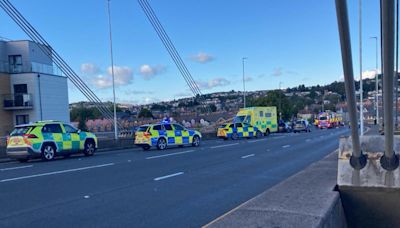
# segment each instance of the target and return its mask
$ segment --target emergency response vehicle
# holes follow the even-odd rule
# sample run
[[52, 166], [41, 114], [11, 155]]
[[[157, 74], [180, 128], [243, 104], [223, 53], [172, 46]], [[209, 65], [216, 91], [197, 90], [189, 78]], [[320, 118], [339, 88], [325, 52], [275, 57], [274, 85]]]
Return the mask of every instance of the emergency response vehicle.
[[229, 124], [224, 124], [219, 127], [217, 133], [217, 137], [222, 138], [225, 140], [229, 139], [235, 140], [242, 137], [247, 138], [255, 137], [259, 138], [263, 136], [263, 134], [257, 127], [253, 127], [246, 123], [227, 123]]
[[318, 128], [322, 129], [325, 128], [333, 128], [341, 125], [342, 118], [335, 113], [328, 110], [324, 112], [320, 112], [318, 116]]
[[135, 139], [134, 144], [138, 146], [143, 148], [143, 150], [148, 150], [152, 147], [155, 146], [157, 149], [162, 150], [166, 149], [168, 146], [178, 146], [191, 145], [195, 147], [199, 146], [202, 137], [201, 133], [195, 130], [186, 129], [186, 128], [178, 124], [172, 123], [162, 123], [156, 124], [143, 125], [139, 127], [135, 134]]
[[7, 139], [7, 157], [14, 158], [22, 162], [25, 162], [32, 158], [36, 158], [40, 157], [44, 160], [51, 160], [60, 155], [67, 157], [73, 153], [78, 153], [82, 152], [87, 156], [92, 156], [97, 148], [97, 137], [92, 133], [79, 130], [68, 124], [58, 121], [41, 121], [30, 124], [17, 125], [10, 135]]
[[278, 131], [277, 114], [277, 110], [275, 106], [269, 107], [252, 107], [244, 108], [240, 109], [236, 116], [234, 118], [233, 123], [242, 123], [247, 124], [253, 127], [255, 127], [260, 131], [266, 135]]

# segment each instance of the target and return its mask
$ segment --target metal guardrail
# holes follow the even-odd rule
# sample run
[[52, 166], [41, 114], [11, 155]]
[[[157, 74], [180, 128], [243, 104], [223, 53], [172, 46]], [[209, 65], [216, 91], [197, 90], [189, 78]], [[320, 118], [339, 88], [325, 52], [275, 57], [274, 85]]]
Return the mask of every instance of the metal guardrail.
[[18, 73], [39, 73], [53, 75], [60, 76], [64, 76], [62, 72], [57, 66], [46, 64], [34, 62], [23, 62], [20, 64], [16, 64], [10, 65], [9, 62], [4, 61], [0, 61], [0, 72], [5, 73], [15, 74]]
[[[394, 20], [395, 16], [394, 9], [394, 0], [381, 0], [382, 46], [383, 73], [384, 109], [384, 154], [380, 159], [380, 163], [383, 169], [390, 171], [395, 170], [399, 165], [399, 159], [394, 150], [394, 123], [393, 118], [394, 104], [394, 70]], [[350, 116], [350, 120], [353, 126], [357, 126], [357, 107], [356, 107], [352, 58], [350, 33], [347, 6], [346, 0], [336, 0], [336, 8], [339, 32], [342, 56], [342, 60], [345, 80], [345, 87]], [[358, 128], [352, 127], [351, 131], [352, 143], [352, 154], [350, 160], [350, 165], [356, 170], [361, 170], [367, 165], [367, 156], [361, 151], [360, 138], [358, 132]]]
[[3, 108], [6, 110], [25, 109], [32, 109], [33, 107], [33, 103], [32, 94], [24, 93], [18, 93], [14, 94], [8, 94], [2, 95], [3, 99]]

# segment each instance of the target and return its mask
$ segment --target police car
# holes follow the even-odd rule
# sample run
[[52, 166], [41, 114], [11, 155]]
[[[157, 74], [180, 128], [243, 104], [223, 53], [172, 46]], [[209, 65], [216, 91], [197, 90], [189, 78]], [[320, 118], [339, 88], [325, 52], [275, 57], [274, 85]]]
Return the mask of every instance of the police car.
[[176, 145], [178, 146], [191, 145], [196, 147], [200, 145], [200, 143], [202, 136], [200, 132], [193, 130], [187, 129], [179, 124], [169, 123], [161, 123], [159, 124], [143, 125], [139, 127], [135, 134], [135, 139], [134, 143], [138, 146], [143, 148], [143, 150], [148, 150], [152, 147], [155, 146], [157, 149], [162, 150], [166, 149], [168, 146], [172, 146]]
[[246, 138], [255, 137], [259, 138], [263, 137], [263, 133], [256, 127], [252, 127], [252, 126], [246, 123], [227, 123], [229, 124], [224, 124], [219, 127], [217, 131], [217, 137], [222, 138], [226, 140], [230, 138], [233, 140], [244, 137]]
[[92, 133], [86, 132], [79, 130], [68, 124], [58, 121], [41, 121], [30, 124], [16, 126], [13, 131], [7, 139], [7, 157], [14, 158], [22, 162], [25, 162], [32, 158], [36, 158], [40, 157], [44, 160], [53, 160], [57, 155], [62, 155], [67, 157], [73, 153], [83, 152], [87, 156], [92, 156], [97, 148], [97, 137]]

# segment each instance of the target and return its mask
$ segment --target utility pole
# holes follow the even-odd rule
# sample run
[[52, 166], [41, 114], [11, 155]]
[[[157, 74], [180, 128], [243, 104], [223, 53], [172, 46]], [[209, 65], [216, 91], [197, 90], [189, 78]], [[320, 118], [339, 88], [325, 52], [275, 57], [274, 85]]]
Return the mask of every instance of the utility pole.
[[279, 116], [281, 120], [282, 118], [282, 97], [281, 92], [282, 94], [281, 87], [282, 82], [280, 80], [279, 85]]
[[246, 108], [246, 96], [245, 81], [245, 61], [247, 58], [248, 57], [243, 57], [242, 60], [243, 77], [243, 96], [244, 106], [242, 107]]
[[360, 71], [360, 135], [364, 135], [364, 131], [363, 114], [363, 87], [362, 68], [362, 0], [359, 0], [359, 53]]
[[375, 75], [375, 79], [376, 83], [375, 84], [375, 100], [376, 118], [376, 124], [379, 125], [379, 87], [378, 70], [378, 37], [376, 36], [374, 36], [369, 38], [374, 39], [375, 39], [376, 53], [376, 60]]
[[397, 131], [398, 125], [398, 78], [399, 80], [398, 75], [398, 46], [399, 36], [398, 38], [399, 20], [398, 18], [399, 14], [399, 0], [397, 0], [396, 3], [396, 59], [395, 57], [396, 61], [395, 80], [395, 84], [396, 92], [395, 100], [396, 98], [395, 105], [396, 105], [395, 110], [395, 128]]
[[109, 36], [110, 48], [111, 66], [112, 79], [113, 91], [113, 99], [114, 117], [114, 139], [117, 140], [118, 140], [118, 128], [117, 124], [116, 105], [115, 84], [114, 65], [113, 54], [112, 35], [111, 21], [110, 4], [110, 0], [107, 0], [108, 17], [109, 27]]

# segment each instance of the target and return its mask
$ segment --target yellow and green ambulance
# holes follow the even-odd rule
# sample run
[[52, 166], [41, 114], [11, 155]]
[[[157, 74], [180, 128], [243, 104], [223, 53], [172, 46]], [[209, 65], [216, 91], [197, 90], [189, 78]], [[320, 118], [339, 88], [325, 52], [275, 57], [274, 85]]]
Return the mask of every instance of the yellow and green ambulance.
[[251, 127], [255, 127], [265, 135], [269, 135], [271, 133], [278, 131], [277, 116], [277, 110], [275, 106], [271, 106], [269, 107], [249, 107], [240, 109], [236, 116], [235, 116], [232, 123], [242, 123], [250, 125]]
[[66, 157], [74, 153], [78, 153], [82, 152], [87, 156], [93, 155], [97, 148], [97, 137], [92, 133], [79, 130], [68, 124], [58, 121], [41, 121], [30, 124], [16, 126], [13, 131], [7, 139], [7, 156], [18, 160], [22, 162], [25, 162], [32, 158], [36, 158], [40, 157], [44, 160], [52, 160], [57, 156], [61, 155]]

